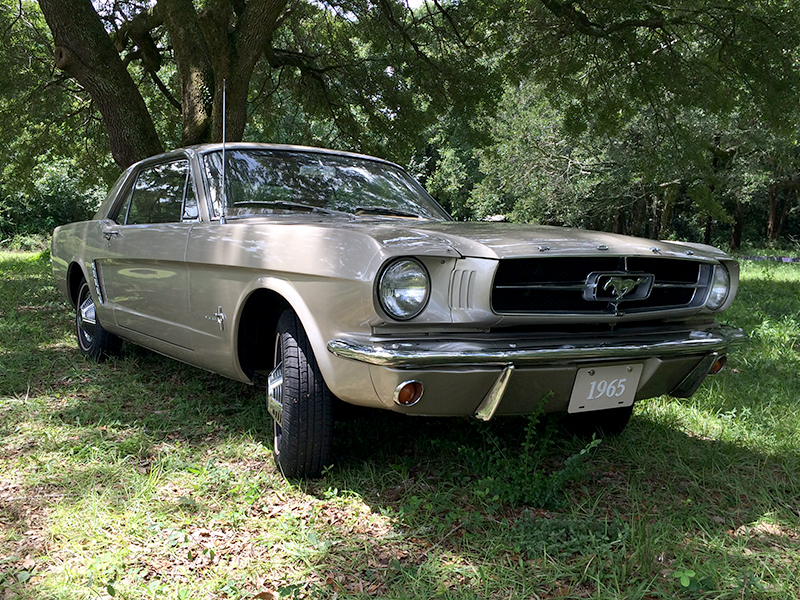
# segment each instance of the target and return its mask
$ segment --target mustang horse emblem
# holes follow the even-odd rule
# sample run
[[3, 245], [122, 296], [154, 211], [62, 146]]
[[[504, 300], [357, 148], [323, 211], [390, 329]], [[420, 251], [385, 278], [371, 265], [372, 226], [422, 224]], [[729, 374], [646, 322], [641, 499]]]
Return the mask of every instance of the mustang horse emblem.
[[629, 278], [621, 277], [610, 277], [603, 287], [607, 292], [611, 287], [611, 291], [617, 301], [621, 300], [627, 295], [638, 287], [641, 283], [645, 283], [649, 279], [645, 277]]

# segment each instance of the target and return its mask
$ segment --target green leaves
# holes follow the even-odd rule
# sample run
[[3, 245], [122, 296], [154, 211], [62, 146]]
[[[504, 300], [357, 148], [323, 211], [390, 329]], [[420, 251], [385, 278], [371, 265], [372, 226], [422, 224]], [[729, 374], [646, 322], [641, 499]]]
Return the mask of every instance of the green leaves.
[[673, 577], [678, 578], [682, 586], [686, 588], [690, 587], [691, 584], [696, 576], [696, 572], [690, 569], [686, 569], [673, 572]]

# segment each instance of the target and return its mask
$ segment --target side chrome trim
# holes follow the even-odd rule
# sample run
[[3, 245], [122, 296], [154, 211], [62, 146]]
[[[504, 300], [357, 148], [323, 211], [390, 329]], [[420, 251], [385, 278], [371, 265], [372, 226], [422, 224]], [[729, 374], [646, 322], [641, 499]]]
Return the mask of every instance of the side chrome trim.
[[492, 419], [504, 395], [511, 376], [515, 368], [513, 364], [508, 364], [503, 370], [491, 389], [489, 390], [474, 414], [474, 418], [487, 422]]
[[93, 281], [94, 279], [95, 290], [97, 294], [98, 300], [100, 304], [105, 304], [105, 300], [101, 285], [100, 274], [100, 269], [96, 260], [91, 262]]
[[488, 340], [484, 345], [478, 342], [401, 340], [381, 342], [335, 339], [328, 342], [327, 349], [335, 356], [379, 366], [394, 368], [423, 368], [465, 366], [504, 366], [512, 363], [519, 367], [551, 362], [582, 360], [628, 359], [723, 352], [732, 344], [746, 337], [743, 330], [723, 325], [710, 328], [706, 331], [698, 330], [632, 337], [600, 343], [588, 337], [574, 343], [556, 344], [535, 340], [517, 339], [512, 342], [500, 342]]

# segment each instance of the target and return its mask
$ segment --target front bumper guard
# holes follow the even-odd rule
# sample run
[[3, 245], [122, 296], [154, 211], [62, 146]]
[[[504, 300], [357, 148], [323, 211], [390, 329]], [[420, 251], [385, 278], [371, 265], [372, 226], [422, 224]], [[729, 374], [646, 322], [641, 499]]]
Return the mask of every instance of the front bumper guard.
[[329, 351], [336, 356], [378, 366], [401, 369], [420, 369], [442, 367], [500, 367], [502, 371], [474, 413], [477, 420], [490, 421], [499, 406], [515, 368], [568, 361], [589, 360], [629, 359], [699, 354], [706, 355], [673, 392], [678, 397], [690, 397], [703, 381], [717, 358], [727, 350], [729, 346], [744, 339], [747, 335], [740, 329], [721, 325], [707, 329], [624, 337], [606, 341], [590, 340], [565, 344], [560, 344], [539, 340], [494, 341], [481, 344], [471, 341], [406, 341], [367, 343], [338, 339], [330, 341], [327, 345]]
[[697, 354], [722, 353], [732, 344], [747, 337], [741, 329], [720, 325], [708, 329], [641, 335], [620, 336], [606, 341], [588, 338], [563, 344], [552, 340], [517, 339], [513, 340], [473, 341], [430, 340], [365, 342], [353, 340], [335, 339], [328, 342], [327, 349], [336, 356], [378, 366], [401, 369], [418, 369], [461, 366], [486, 367], [513, 364], [517, 367], [534, 366], [538, 364], [580, 360], [626, 359]]

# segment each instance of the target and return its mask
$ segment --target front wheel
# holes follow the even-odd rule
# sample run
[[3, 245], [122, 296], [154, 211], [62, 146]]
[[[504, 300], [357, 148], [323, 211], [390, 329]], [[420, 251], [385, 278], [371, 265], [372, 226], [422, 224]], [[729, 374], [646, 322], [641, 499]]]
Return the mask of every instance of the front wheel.
[[122, 343], [120, 338], [104, 329], [96, 315], [96, 306], [90, 292], [89, 284], [83, 278], [80, 285], [77, 298], [75, 323], [79, 350], [86, 356], [98, 362], [110, 356], [118, 354]]
[[267, 396], [268, 409], [274, 420], [274, 457], [277, 466], [287, 478], [317, 478], [330, 461], [333, 427], [333, 396], [323, 380], [310, 344], [301, 323], [293, 311], [287, 310], [281, 315], [276, 328], [274, 367], [269, 376]]

